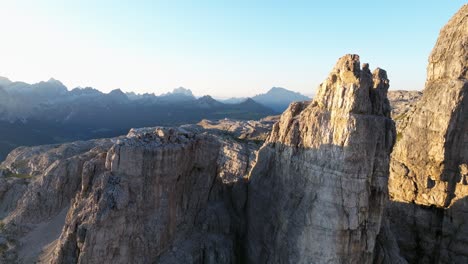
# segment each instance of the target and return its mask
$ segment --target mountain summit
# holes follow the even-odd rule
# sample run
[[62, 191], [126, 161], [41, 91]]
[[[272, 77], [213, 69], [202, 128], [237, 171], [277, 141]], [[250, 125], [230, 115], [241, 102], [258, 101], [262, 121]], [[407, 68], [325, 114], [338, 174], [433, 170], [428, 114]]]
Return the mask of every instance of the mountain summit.
[[196, 99], [191, 90], [183, 87], [178, 87], [180, 88], [176, 88], [171, 92], [166, 93], [159, 96], [159, 99], [163, 101], [173, 102], [192, 101]]
[[179, 94], [192, 97], [194, 96], [191, 90], [183, 87], [178, 87], [180, 88], [175, 88], [172, 93], [173, 94]]
[[250, 99], [267, 107], [273, 110], [278, 113], [282, 113], [288, 107], [290, 103], [298, 101], [308, 101], [312, 98], [310, 98], [297, 92], [292, 91], [281, 87], [273, 87], [265, 93], [261, 94], [258, 94], [251, 98], [239, 97], [230, 98], [222, 101], [224, 103], [229, 104], [240, 103]]
[[310, 98], [301, 94], [297, 92], [291, 91], [284, 88], [278, 87], [273, 87], [267, 92], [263, 94], [259, 94], [251, 98], [254, 100], [278, 112], [283, 112], [288, 106], [291, 102], [298, 101], [309, 101]]
[[171, 92], [162, 95], [125, 93], [121, 89], [116, 89], [108, 93], [103, 93], [93, 88], [76, 88], [70, 91], [58, 80], [52, 79], [34, 84], [30, 84], [23, 82], [12, 82], [5, 78], [0, 78], [0, 127], [2, 131], [2, 140], [0, 140], [0, 161], [15, 147], [22, 146], [45, 144], [87, 139], [118, 136], [133, 127], [140, 127], [160, 125], [178, 125], [190, 123], [197, 123], [203, 119], [221, 119], [225, 118], [244, 119], [257, 119], [274, 114], [274, 111], [256, 102], [251, 103], [225, 104], [217, 101], [209, 95], [196, 99], [191, 90], [181, 87], [175, 89]]

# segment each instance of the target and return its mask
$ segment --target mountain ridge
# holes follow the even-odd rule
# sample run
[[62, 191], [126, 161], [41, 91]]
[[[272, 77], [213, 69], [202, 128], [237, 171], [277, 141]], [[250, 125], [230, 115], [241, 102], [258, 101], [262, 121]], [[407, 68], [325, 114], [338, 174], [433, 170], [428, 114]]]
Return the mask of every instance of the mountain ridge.
[[296, 92], [280, 87], [273, 87], [264, 93], [258, 94], [252, 97], [234, 97], [222, 100], [222, 102], [229, 103], [237, 103], [242, 102], [250, 98], [251, 99], [261, 104], [270, 108], [278, 113], [282, 113], [289, 105], [291, 103], [297, 101], [306, 101], [311, 100], [311, 98], [300, 93]]
[[167, 126], [171, 125], [194, 124], [206, 118], [213, 119], [231, 118], [238, 119], [257, 119], [274, 114], [274, 111], [256, 102], [233, 104], [226, 104], [217, 101], [210, 96], [196, 98], [190, 90], [180, 87], [169, 93], [158, 96], [151, 94], [140, 95], [128, 93], [124, 93], [121, 89], [115, 89], [108, 93], [104, 93], [91, 87], [81, 88], [75, 88], [69, 91], [61, 82], [54, 79], [34, 84], [29, 84], [22, 82], [10, 82], [3, 78], [2, 95], [0, 99], [0, 132], [4, 136], [0, 141], [0, 161], [15, 147], [57, 143], [79, 140], [117, 136], [122, 134], [132, 127], [141, 127], [163, 125]]

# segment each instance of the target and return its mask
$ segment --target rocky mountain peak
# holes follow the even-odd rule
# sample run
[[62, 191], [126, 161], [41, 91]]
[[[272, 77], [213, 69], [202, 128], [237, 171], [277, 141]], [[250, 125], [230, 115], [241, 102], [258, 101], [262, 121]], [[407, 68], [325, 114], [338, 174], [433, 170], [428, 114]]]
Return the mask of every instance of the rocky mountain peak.
[[282, 87], [272, 87], [269, 91], [269, 92], [272, 91], [285, 91], [288, 90]]
[[[273, 117], [259, 121], [205, 120], [196, 125], [131, 129], [127, 135], [115, 138], [16, 148], [0, 166], [0, 263], [326, 263], [402, 264], [407, 263], [468, 263], [468, 84], [467, 75], [468, 5], [464, 5], [442, 30], [429, 60], [426, 87], [423, 94], [397, 92], [390, 96], [412, 109], [394, 112], [405, 116], [397, 137], [387, 95], [390, 83], [386, 71], [378, 68], [373, 71], [353, 53], [341, 57], [319, 88], [316, 99], [291, 103], [279, 119]], [[205, 113], [222, 111], [211, 106], [223, 105], [207, 95], [195, 100], [189, 89], [179, 88], [164, 96], [167, 103], [182, 99], [186, 106], [199, 104]], [[281, 88], [273, 88], [267, 93], [247, 100], [232, 112], [255, 105], [258, 99], [276, 92], [288, 92]], [[37, 90], [48, 81], [32, 85], [17, 83], [5, 91]], [[0, 86], [0, 107], [5, 106], [5, 97]], [[120, 89], [109, 94], [127, 98]], [[420, 98], [415, 104], [407, 105], [416, 98]], [[184, 109], [182, 114], [189, 114], [190, 108]], [[110, 112], [119, 119], [119, 113]]]
[[115, 89], [108, 93], [106, 97], [111, 101], [109, 102], [120, 103], [124, 103], [128, 101], [129, 100], [127, 95], [120, 89]]
[[361, 69], [359, 56], [355, 54], [349, 54], [340, 58], [326, 80], [320, 86], [314, 101], [317, 104], [321, 107], [328, 110], [338, 110], [349, 113], [353, 113], [372, 114], [389, 116], [390, 108], [387, 97], [387, 93], [389, 85], [389, 81], [387, 77], [386, 71], [378, 68], [371, 74], [369, 66], [366, 62]]
[[274, 95], [275, 94], [279, 95], [283, 94], [294, 93], [296, 92], [293, 92], [282, 87], [272, 87], [271, 89], [266, 92], [266, 94], [270, 94]]
[[371, 263], [377, 233], [379, 232], [386, 193], [390, 153], [395, 139], [395, 127], [387, 112], [389, 108], [386, 95], [389, 83], [385, 71], [378, 69], [371, 73], [367, 64], [361, 69], [358, 55], [346, 55], [340, 58], [328, 77], [320, 86], [318, 96], [311, 102], [293, 102], [273, 127], [270, 136], [264, 146], [260, 149], [255, 167], [251, 170], [248, 198], [248, 256], [250, 263]]
[[66, 86], [61, 82], [52, 78], [51, 78], [46, 82], [42, 81], [33, 85], [30, 87], [42, 96], [56, 96], [63, 95], [68, 92], [68, 90]]
[[191, 90], [183, 87], [177, 87], [179, 88], [175, 88], [172, 92], [172, 94], [179, 94], [192, 97], [194, 96]]
[[468, 40], [467, 36], [468, 28], [468, 4], [465, 4], [450, 20], [441, 30], [437, 41], [429, 57], [429, 64], [427, 68], [427, 81], [433, 81], [445, 79], [468, 79]]
[[187, 101], [191, 101], [196, 99], [193, 94], [191, 90], [181, 87], [179, 87], [170, 92], [162, 94], [158, 97], [160, 100], [169, 101], [167, 102]]
[[197, 100], [204, 102], [216, 102], [216, 100], [212, 97], [209, 95], [205, 95], [201, 97]]
[[103, 93], [98, 90], [94, 88], [90, 87], [83, 87], [85, 88], [80, 87], [76, 87], [70, 91], [71, 94], [76, 95], [100, 95]]
[[198, 105], [205, 108], [214, 107], [222, 105], [224, 105], [220, 102], [219, 102], [210, 96], [208, 95], [206, 95], [201, 97], [196, 100], [197, 105]]
[[249, 97], [245, 99], [242, 103], [243, 104], [258, 104], [251, 98]]
[[62, 84], [63, 86], [62, 82], [61, 82], [58, 80], [52, 77], [47, 81], [49, 83]]
[[299, 93], [279, 87], [274, 87], [265, 93], [256, 95], [257, 96], [252, 97], [253, 100], [270, 108], [280, 113], [281, 113], [288, 107], [291, 102], [300, 101], [307, 101], [311, 99]]
[[[355, 78], [359, 78], [361, 70], [360, 63], [360, 56], [356, 54], [347, 54], [339, 59], [335, 65], [332, 71], [333, 72], [337, 73], [341, 73], [343, 77], [342, 79], [346, 79], [346, 76], [351, 76], [351, 73]], [[364, 64], [364, 68], [368, 70], [368, 64]], [[352, 80], [348, 80], [349, 83]]]
[[120, 89], [115, 89], [110, 92], [109, 93], [109, 94], [120, 95], [125, 95], [125, 93]]

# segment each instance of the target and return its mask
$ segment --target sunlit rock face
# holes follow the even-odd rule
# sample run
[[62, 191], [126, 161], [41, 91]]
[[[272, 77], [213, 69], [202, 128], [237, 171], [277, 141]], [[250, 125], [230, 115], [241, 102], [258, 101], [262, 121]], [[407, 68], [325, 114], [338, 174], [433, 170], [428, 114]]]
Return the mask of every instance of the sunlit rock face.
[[468, 142], [466, 138], [468, 117], [467, 95], [468, 61], [468, 6], [465, 5], [449, 22], [441, 31], [437, 42], [429, 58], [428, 72], [426, 86], [424, 93], [402, 134], [401, 138], [396, 144], [392, 156], [392, 170], [390, 186], [390, 192], [393, 199], [397, 201], [409, 201], [424, 205], [435, 205], [439, 207], [448, 207], [457, 197], [455, 192], [464, 186], [461, 176], [468, 159]]
[[441, 30], [436, 44], [429, 58], [426, 86], [421, 99], [416, 105], [412, 114], [408, 115], [406, 124], [401, 129], [392, 156], [389, 188], [391, 203], [388, 211], [391, 227], [399, 244], [402, 255], [410, 262], [433, 263], [468, 263], [468, 206], [468, 80], [468, 5], [464, 5]]
[[270, 136], [259, 152], [257, 162], [250, 175], [247, 217], [248, 232], [247, 239], [247, 254], [249, 263], [371, 263], [376, 237], [379, 231], [385, 202], [387, 198], [387, 185], [390, 154], [396, 136], [394, 124], [390, 117], [390, 107], [386, 96], [389, 84], [385, 70], [377, 69], [371, 73], [367, 64], [360, 66], [359, 55], [346, 55], [340, 59], [326, 80], [320, 86], [317, 96], [310, 104], [292, 103], [274, 126]]

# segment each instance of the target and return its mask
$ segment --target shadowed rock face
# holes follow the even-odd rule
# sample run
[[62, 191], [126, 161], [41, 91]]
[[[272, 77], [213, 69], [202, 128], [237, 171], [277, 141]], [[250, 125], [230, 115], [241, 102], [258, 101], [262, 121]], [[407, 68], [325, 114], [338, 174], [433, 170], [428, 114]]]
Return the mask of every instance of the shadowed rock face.
[[[65, 227], [59, 240], [55, 257], [52, 263], [96, 263], [110, 261], [114, 263], [150, 263], [160, 257], [165, 252], [171, 250], [177, 238], [189, 239], [196, 231], [197, 222], [201, 221], [200, 216], [209, 207], [208, 202], [216, 179], [219, 142], [208, 135], [199, 135], [179, 130], [160, 130], [155, 134], [137, 134], [113, 146], [107, 153], [105, 159], [98, 159], [86, 165], [87, 170], [83, 173], [82, 188], [68, 214]], [[212, 254], [222, 255], [218, 261], [233, 261], [229, 247], [221, 247]], [[196, 259], [198, 252], [184, 252]], [[224, 241], [220, 233], [220, 241], [232, 244], [231, 240]], [[229, 228], [229, 220], [224, 223]]]
[[209, 133], [198, 126], [190, 125], [179, 128], [153, 128], [133, 129], [127, 136], [111, 139], [77, 142], [66, 144], [17, 149], [10, 154], [0, 170], [0, 207], [3, 219], [0, 231], [0, 262], [32, 263], [37, 260], [42, 263], [94, 263], [112, 261], [116, 263], [185, 263], [227, 263], [237, 261], [239, 254], [237, 243], [242, 226], [242, 209], [246, 199], [246, 185], [243, 179], [254, 162], [259, 142], [237, 139], [237, 135], [211, 129]]
[[[9, 243], [0, 243], [3, 248], [11, 249], [0, 255], [0, 262], [15, 263], [18, 259], [16, 253], [23, 255], [21, 261], [25, 263], [32, 263], [43, 247], [54, 240], [60, 233], [66, 211], [80, 184], [83, 163], [111, 147], [113, 143], [109, 138], [101, 140], [82, 141], [61, 145], [38, 146], [29, 148], [21, 147], [11, 152], [6, 161], [1, 164], [0, 171], [0, 209], [3, 227], [0, 231], [0, 239]], [[19, 252], [17, 246], [22, 245]]]
[[325, 82], [321, 84], [317, 96], [311, 104], [293, 103], [281, 116], [279, 123], [275, 124], [269, 138], [258, 154], [257, 162], [250, 175], [248, 210], [247, 256], [250, 263], [371, 263], [376, 237], [379, 231], [384, 204], [387, 197], [387, 187], [389, 157], [395, 138], [395, 127], [390, 118], [390, 107], [386, 96], [389, 85], [385, 70], [377, 69], [371, 74], [366, 63], [360, 68], [359, 55], [346, 55], [340, 59]]
[[400, 129], [401, 135], [394, 148], [392, 155], [389, 190], [392, 203], [389, 207], [388, 213], [392, 229], [398, 241], [403, 256], [413, 263], [468, 263], [468, 242], [466, 238], [468, 234], [468, 206], [466, 201], [468, 194], [468, 45], [468, 5], [464, 5], [451, 19], [441, 31], [436, 44], [429, 58], [426, 86], [421, 99], [416, 105], [413, 113], [408, 116], [405, 126]]
[[133, 130], [109, 149], [105, 154], [85, 163], [81, 177], [81, 187], [72, 204], [67, 216], [64, 228], [52, 252], [43, 258], [45, 262], [58, 263], [103, 263], [111, 261], [115, 263], [234, 263], [240, 261], [238, 237], [242, 232], [242, 208], [246, 198], [246, 185], [242, 178], [249, 164], [249, 155], [253, 150], [243, 152], [240, 148], [254, 148], [247, 142], [240, 144], [227, 137], [219, 136], [214, 130], [209, 133], [192, 126], [181, 128], [142, 129]]

